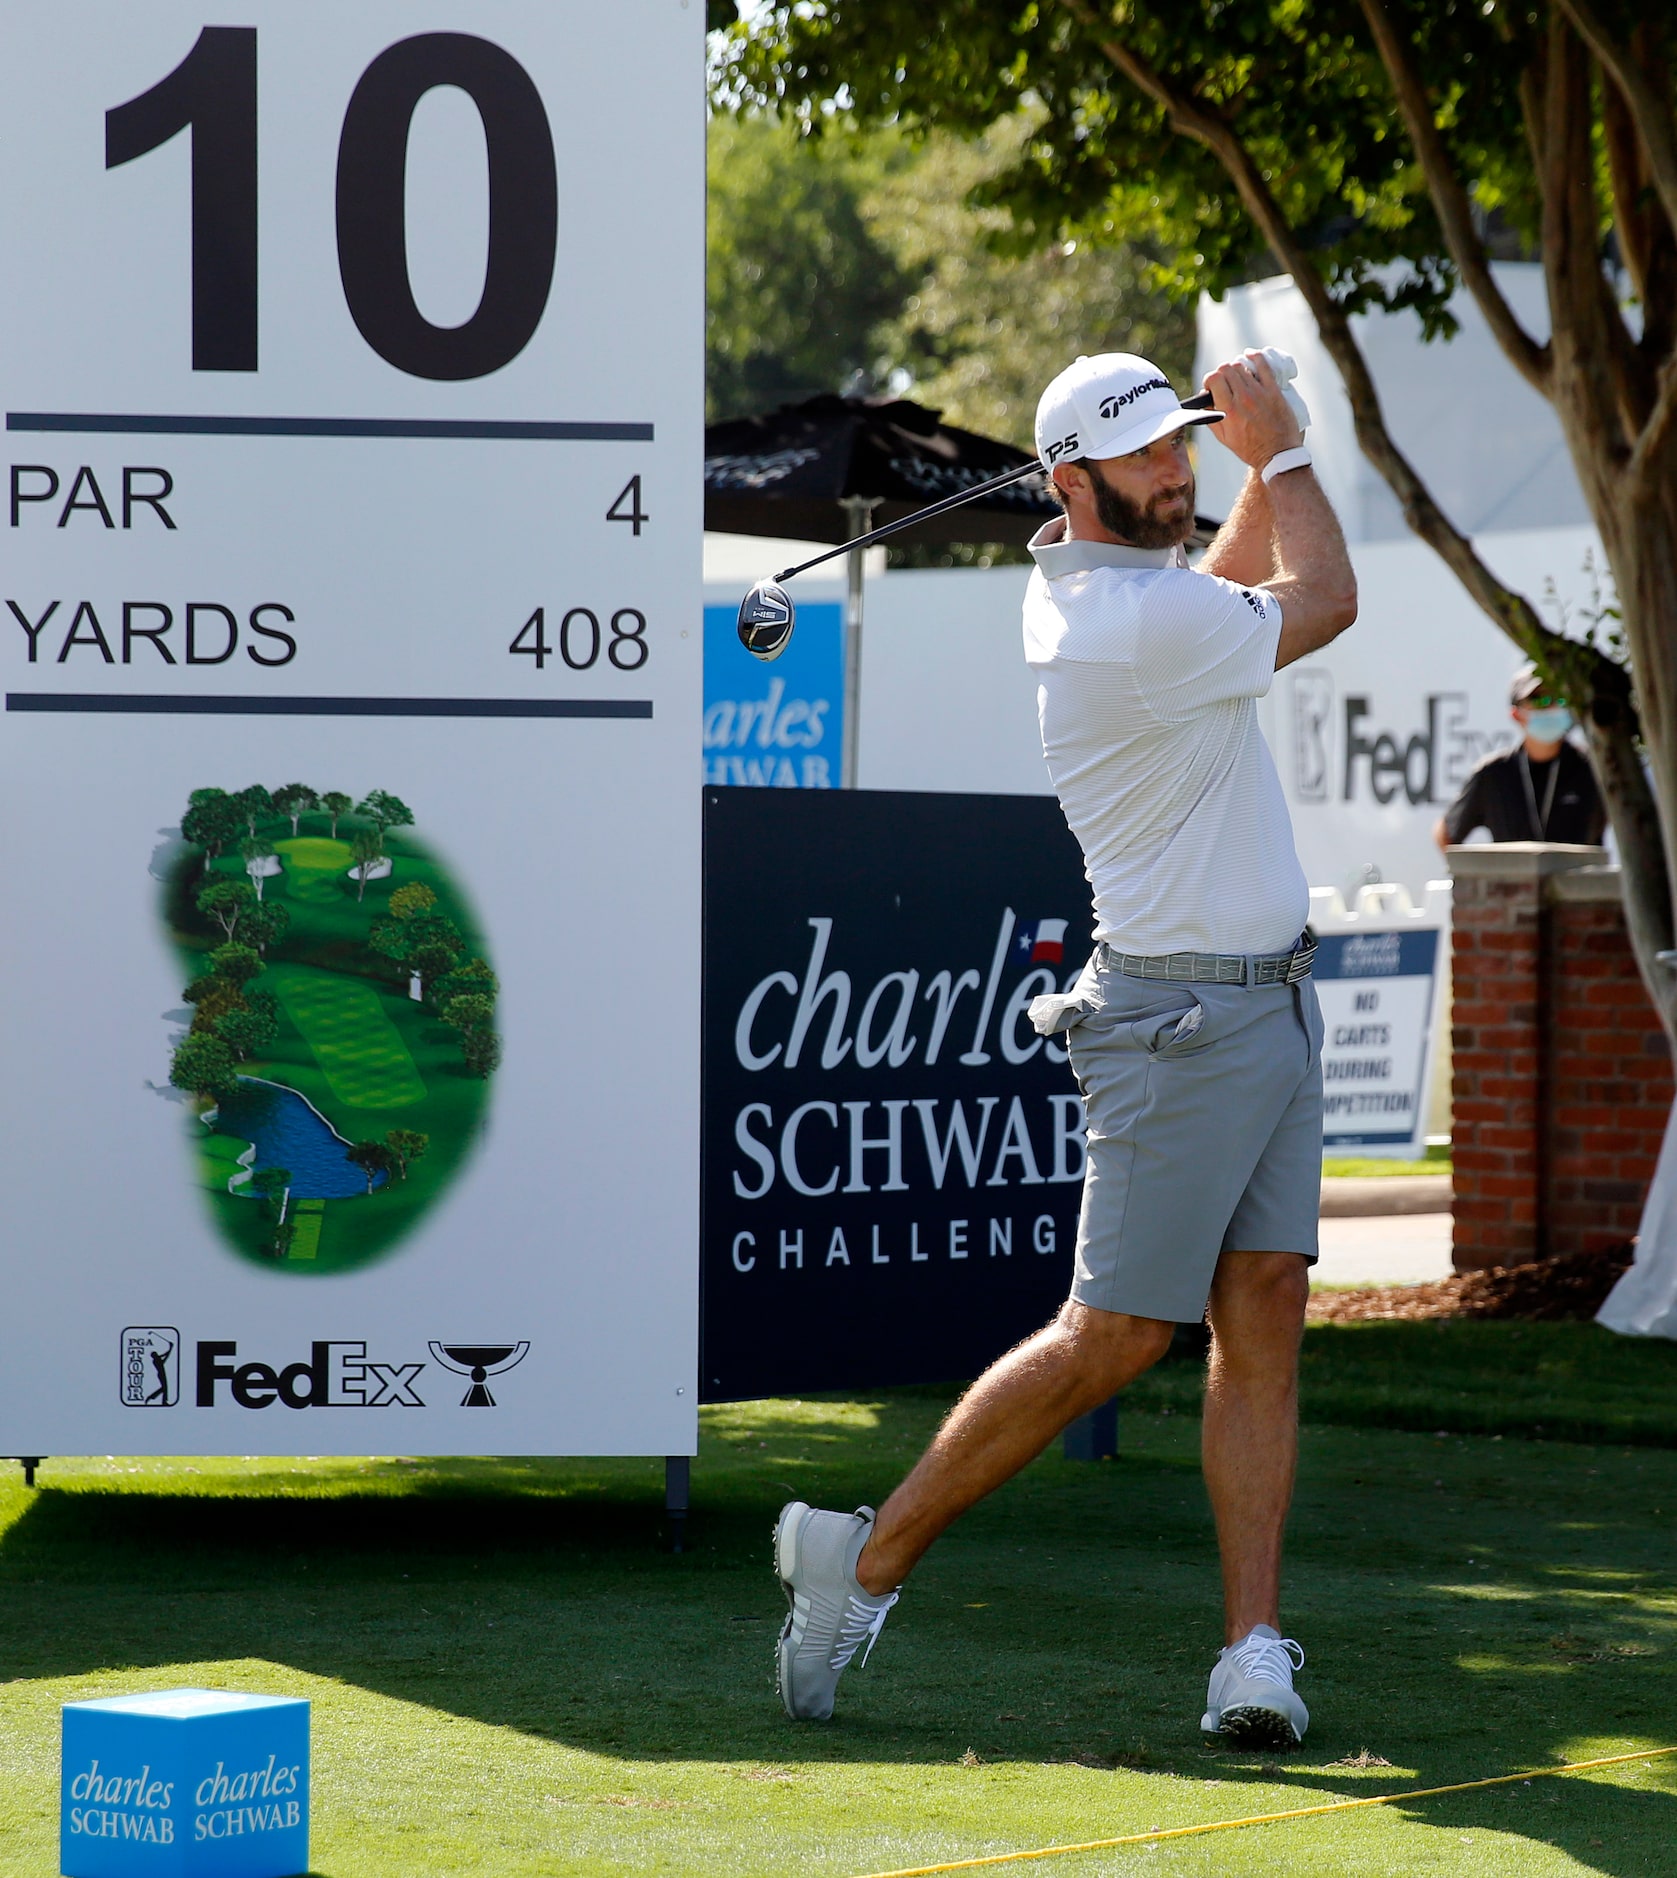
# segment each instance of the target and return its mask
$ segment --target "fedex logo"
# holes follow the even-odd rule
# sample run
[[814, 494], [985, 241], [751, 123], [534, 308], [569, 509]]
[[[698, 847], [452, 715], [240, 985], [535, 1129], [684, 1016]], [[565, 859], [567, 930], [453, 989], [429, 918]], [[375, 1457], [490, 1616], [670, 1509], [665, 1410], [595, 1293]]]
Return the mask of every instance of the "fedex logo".
[[263, 1409], [277, 1401], [291, 1409], [325, 1406], [339, 1407], [426, 1406], [414, 1386], [425, 1365], [422, 1361], [400, 1364], [369, 1361], [365, 1341], [313, 1341], [310, 1359], [281, 1366], [259, 1361], [238, 1362], [238, 1345], [232, 1341], [199, 1341], [196, 1348], [196, 1404], [200, 1409], [220, 1406], [220, 1388], [225, 1383], [231, 1402], [244, 1409]]

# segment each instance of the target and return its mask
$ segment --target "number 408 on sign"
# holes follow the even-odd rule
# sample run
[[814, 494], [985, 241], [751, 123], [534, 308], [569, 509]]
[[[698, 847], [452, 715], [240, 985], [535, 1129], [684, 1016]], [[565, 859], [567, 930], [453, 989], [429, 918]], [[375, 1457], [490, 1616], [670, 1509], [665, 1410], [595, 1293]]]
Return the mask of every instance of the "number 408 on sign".
[[544, 669], [548, 659], [556, 655], [571, 671], [587, 671], [598, 664], [603, 650], [610, 665], [623, 672], [636, 672], [646, 664], [649, 654], [646, 616], [639, 609], [624, 606], [610, 613], [607, 625], [603, 627], [600, 613], [586, 606], [573, 606], [563, 612], [551, 639], [547, 622], [548, 608], [537, 606], [508, 647], [510, 654], [532, 657], [538, 670]]

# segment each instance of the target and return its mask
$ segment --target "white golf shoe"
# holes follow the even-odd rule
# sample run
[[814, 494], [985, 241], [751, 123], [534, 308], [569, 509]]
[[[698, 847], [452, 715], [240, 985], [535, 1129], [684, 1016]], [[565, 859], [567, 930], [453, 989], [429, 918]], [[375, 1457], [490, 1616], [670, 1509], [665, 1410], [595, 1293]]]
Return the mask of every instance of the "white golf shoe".
[[1223, 1649], [1211, 1673], [1202, 1732], [1219, 1735], [1243, 1747], [1283, 1749], [1300, 1745], [1309, 1723], [1308, 1710], [1291, 1684], [1294, 1671], [1303, 1667], [1304, 1651], [1295, 1640], [1283, 1638], [1270, 1625], [1258, 1625], [1236, 1643]]
[[898, 1593], [875, 1596], [864, 1590], [855, 1577], [855, 1566], [873, 1522], [874, 1510], [865, 1506], [852, 1515], [814, 1509], [799, 1501], [784, 1506], [775, 1530], [775, 1566], [790, 1606], [777, 1649], [777, 1687], [787, 1714], [794, 1719], [829, 1719], [839, 1678], [865, 1642], [864, 1664]]

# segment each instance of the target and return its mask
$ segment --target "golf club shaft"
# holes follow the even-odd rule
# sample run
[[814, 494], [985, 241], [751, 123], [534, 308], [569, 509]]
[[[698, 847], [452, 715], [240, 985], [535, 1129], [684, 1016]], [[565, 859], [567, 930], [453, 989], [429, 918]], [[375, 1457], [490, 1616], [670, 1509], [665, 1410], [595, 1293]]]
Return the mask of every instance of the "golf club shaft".
[[1043, 473], [1041, 463], [1033, 459], [1010, 470], [831, 549], [807, 561], [777, 573], [773, 578], [777, 584], [831, 559], [868, 546], [890, 535], [1036, 474]]

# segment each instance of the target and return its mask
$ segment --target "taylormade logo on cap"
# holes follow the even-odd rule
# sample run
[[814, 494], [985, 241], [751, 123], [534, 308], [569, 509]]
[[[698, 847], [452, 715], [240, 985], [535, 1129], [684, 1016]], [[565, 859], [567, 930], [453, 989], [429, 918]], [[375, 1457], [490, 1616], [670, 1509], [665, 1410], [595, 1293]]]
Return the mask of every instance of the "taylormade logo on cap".
[[1165, 376], [1154, 364], [1136, 355], [1113, 353], [1080, 357], [1052, 381], [1040, 398], [1036, 416], [1035, 437], [1039, 459], [1050, 471], [1057, 462], [1079, 458], [1106, 460], [1134, 452], [1188, 425], [1221, 421], [1219, 412], [1184, 409]]

